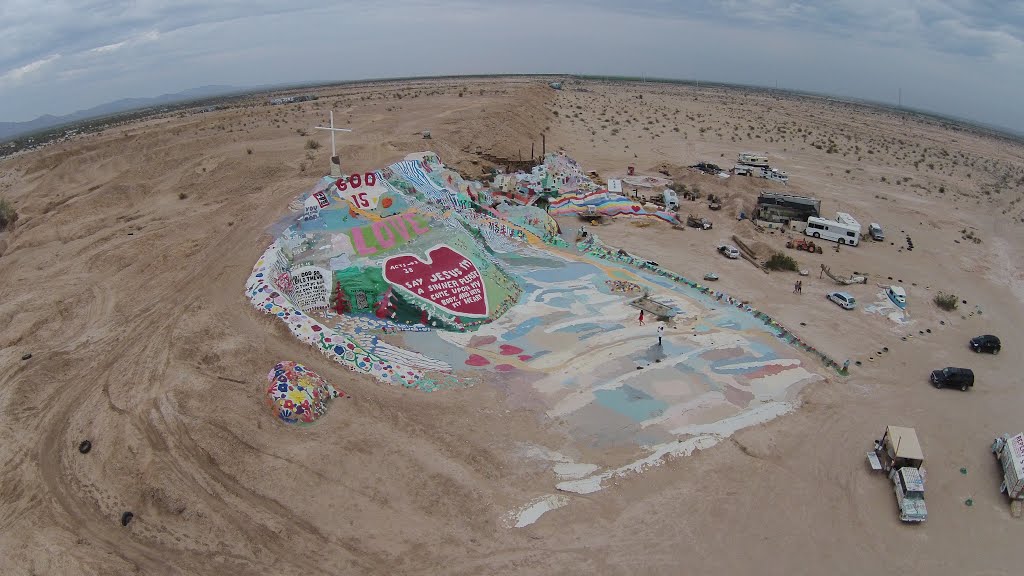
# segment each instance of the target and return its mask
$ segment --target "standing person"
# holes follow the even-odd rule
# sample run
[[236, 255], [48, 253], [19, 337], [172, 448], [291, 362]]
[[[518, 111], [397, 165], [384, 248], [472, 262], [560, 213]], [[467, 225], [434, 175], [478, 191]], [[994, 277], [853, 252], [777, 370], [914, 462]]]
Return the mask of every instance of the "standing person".
[[658, 343], [659, 347], [660, 346], [662, 345], [662, 341], [664, 330], [664, 325], [659, 325], [657, 329]]
[[642, 310], [641, 309], [640, 314], [638, 320], [639, 320], [639, 324], [640, 326], [644, 326], [644, 311]]
[[793, 293], [797, 293], [799, 286], [799, 281], [795, 282], [793, 292]]

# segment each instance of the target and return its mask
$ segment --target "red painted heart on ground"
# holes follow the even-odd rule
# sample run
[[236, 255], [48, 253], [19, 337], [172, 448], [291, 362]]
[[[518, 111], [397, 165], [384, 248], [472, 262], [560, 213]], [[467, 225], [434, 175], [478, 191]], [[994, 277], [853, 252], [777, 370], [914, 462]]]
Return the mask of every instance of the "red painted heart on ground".
[[439, 245], [428, 251], [426, 263], [415, 255], [405, 254], [391, 257], [385, 260], [383, 267], [384, 279], [402, 292], [430, 302], [454, 314], [461, 316], [487, 316], [488, 310], [485, 288], [482, 276], [473, 262], [447, 245]]

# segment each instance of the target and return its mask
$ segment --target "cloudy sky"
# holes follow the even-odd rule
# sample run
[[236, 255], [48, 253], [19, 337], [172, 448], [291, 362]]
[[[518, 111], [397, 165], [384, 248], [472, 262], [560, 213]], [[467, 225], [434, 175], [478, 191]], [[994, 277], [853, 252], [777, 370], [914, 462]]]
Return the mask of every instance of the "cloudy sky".
[[444, 74], [507, 73], [571, 73], [652, 76], [772, 86], [894, 103], [901, 88], [904, 105], [969, 119], [1024, 132], [1024, 0], [515, 0], [402, 0], [378, 2], [287, 0], [135, 0], [0, 0], [0, 121], [24, 121], [46, 113], [63, 114], [125, 97], [153, 96], [209, 84], [252, 85]]

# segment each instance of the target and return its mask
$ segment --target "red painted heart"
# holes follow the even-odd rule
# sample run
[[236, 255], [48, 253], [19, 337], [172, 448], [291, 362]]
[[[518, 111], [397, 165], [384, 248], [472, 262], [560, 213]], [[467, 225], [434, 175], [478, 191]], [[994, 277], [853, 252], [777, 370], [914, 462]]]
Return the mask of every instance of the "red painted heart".
[[405, 254], [391, 257], [385, 260], [383, 267], [384, 279], [402, 292], [430, 302], [454, 314], [461, 316], [487, 316], [488, 308], [483, 278], [473, 262], [447, 245], [439, 245], [428, 251], [426, 263], [415, 255]]
[[504, 344], [500, 346], [500, 353], [507, 356], [519, 354], [524, 351], [520, 348], [512, 345]]
[[633, 205], [631, 209], [635, 212], [639, 212], [641, 208], [641, 207], [637, 205]]

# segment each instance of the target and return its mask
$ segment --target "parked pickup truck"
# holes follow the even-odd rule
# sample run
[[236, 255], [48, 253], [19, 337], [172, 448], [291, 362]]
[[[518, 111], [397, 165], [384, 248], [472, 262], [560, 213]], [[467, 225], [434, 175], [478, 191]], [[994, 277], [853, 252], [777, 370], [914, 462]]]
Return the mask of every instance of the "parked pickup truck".
[[890, 470], [890, 478], [894, 484], [894, 489], [900, 513], [900, 520], [906, 522], [924, 522], [927, 518], [927, 511], [924, 496], [924, 480], [918, 468], [904, 467]]

